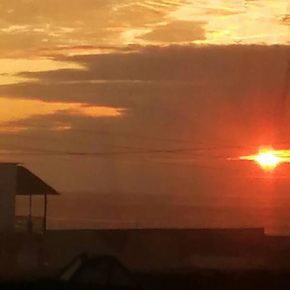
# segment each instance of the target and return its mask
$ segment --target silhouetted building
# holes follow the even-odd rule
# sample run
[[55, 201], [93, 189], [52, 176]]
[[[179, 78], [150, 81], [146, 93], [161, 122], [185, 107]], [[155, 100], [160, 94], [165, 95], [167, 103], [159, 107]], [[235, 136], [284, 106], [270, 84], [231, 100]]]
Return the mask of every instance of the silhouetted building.
[[[56, 191], [37, 176], [24, 167], [14, 163], [0, 163], [0, 232], [17, 232], [21, 231], [34, 232], [32, 231], [43, 232], [46, 230], [47, 214], [47, 199], [48, 195], [59, 195]], [[29, 200], [29, 211], [27, 216], [17, 217], [15, 211], [15, 201], [17, 196], [27, 196]], [[32, 216], [32, 202], [33, 196], [43, 196], [43, 215], [37, 218]]]

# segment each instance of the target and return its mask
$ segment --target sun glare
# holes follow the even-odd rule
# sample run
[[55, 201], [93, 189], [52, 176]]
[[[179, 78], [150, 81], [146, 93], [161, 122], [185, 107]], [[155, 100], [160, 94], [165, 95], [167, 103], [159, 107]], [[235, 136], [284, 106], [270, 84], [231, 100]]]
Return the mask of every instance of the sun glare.
[[275, 155], [275, 151], [264, 151], [266, 152], [261, 152], [255, 157], [255, 161], [263, 168], [268, 169], [274, 169], [281, 161], [282, 163], [282, 158]]
[[255, 162], [265, 170], [272, 170], [276, 168], [279, 164], [287, 162], [290, 162], [290, 150], [275, 150], [270, 147], [271, 148], [266, 148], [260, 149], [258, 153], [254, 155], [244, 156], [238, 158], [241, 160], [248, 160], [253, 161]]

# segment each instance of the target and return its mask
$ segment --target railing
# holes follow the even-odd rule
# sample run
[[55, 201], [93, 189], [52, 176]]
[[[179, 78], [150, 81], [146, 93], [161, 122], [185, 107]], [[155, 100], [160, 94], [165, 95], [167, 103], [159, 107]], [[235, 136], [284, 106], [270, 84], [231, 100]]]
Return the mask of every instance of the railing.
[[22, 233], [29, 232], [31, 228], [31, 232], [34, 233], [43, 233], [44, 231], [43, 217], [31, 217], [31, 226], [29, 226], [29, 217], [27, 216], [17, 216], [15, 217], [14, 230], [16, 232]]

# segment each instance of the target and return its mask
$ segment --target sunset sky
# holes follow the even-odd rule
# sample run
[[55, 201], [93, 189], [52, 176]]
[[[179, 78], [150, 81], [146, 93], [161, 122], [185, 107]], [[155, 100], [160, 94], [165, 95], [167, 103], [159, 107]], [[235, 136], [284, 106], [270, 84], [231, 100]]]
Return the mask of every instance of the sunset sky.
[[[167, 0], [161, 1], [101, 0], [0, 0], [0, 161], [21, 162], [61, 192], [86, 192], [152, 194], [158, 196], [195, 195], [199, 197], [227, 193], [259, 192], [264, 186], [260, 179], [265, 173], [255, 164], [245, 161], [229, 161], [229, 158], [254, 154], [260, 146], [286, 142], [285, 146], [277, 144], [278, 149], [290, 149], [287, 103], [284, 109], [284, 126], [278, 126], [277, 117], [281, 112], [281, 96], [286, 83], [286, 72], [289, 60], [290, 21], [287, 17], [290, 1], [282, 0]], [[284, 164], [278, 169], [279, 189], [281, 194], [286, 192], [288, 164]]]

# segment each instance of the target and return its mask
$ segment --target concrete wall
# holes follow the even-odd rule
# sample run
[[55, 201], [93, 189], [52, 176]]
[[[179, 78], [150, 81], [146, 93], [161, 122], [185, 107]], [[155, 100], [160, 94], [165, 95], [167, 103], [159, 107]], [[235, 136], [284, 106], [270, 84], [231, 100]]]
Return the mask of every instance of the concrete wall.
[[44, 238], [44, 244], [48, 265], [56, 268], [63, 266], [76, 256], [83, 252], [93, 255], [112, 255], [116, 257], [126, 266], [130, 269], [136, 271], [162, 271], [189, 268], [191, 267], [220, 269], [223, 268], [258, 268], [264, 266], [264, 229], [226, 230], [137, 230], [120, 230], [48, 231]]
[[172, 271], [179, 272], [190, 271], [194, 269], [237, 270], [262, 269], [290, 269], [290, 237], [265, 237], [263, 229], [245, 229], [205, 230], [171, 230], [167, 229], [145, 230], [139, 229], [137, 230], [84, 230], [50, 231], [43, 235], [31, 235], [24, 234], [0, 235], [0, 277], [15, 277], [16, 273], [21, 276], [26, 277], [35, 275], [40, 276], [55, 275], [75, 257], [84, 252], [92, 256], [105, 255], [116, 256], [130, 271], [159, 272], [167, 272]]

